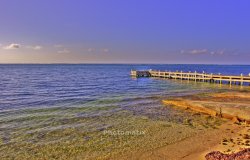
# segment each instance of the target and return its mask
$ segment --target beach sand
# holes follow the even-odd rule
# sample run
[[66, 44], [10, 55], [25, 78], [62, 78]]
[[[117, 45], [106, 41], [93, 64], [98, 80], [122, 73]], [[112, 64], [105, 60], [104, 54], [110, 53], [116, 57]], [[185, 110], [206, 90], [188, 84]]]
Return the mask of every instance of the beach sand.
[[[138, 159], [144, 159], [153, 160], [157, 159], [162, 160], [160, 159], [173, 160], [177, 160], [181, 159], [186, 160], [200, 160], [205, 159], [205, 155], [211, 151], [217, 150], [222, 151], [226, 151], [228, 147], [221, 144], [222, 141], [225, 137], [228, 138], [234, 137], [238, 135], [237, 133], [241, 132], [246, 131], [246, 127], [244, 126], [236, 125], [229, 122], [220, 127], [219, 129], [215, 130], [210, 130], [202, 132], [177, 143], [160, 148], [157, 149], [147, 153], [141, 154], [143, 155], [138, 156]], [[243, 146], [239, 145], [236, 147], [238, 151], [239, 149]]]

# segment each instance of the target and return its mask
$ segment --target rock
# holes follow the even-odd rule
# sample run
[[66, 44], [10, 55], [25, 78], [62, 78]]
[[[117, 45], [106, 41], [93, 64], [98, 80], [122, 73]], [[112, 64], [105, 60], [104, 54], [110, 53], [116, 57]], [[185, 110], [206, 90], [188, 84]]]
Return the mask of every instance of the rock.
[[243, 149], [243, 150], [236, 153], [228, 154], [224, 154], [218, 151], [214, 151], [209, 153], [205, 156], [206, 160], [250, 160], [250, 148], [246, 148], [248, 149]]
[[232, 122], [237, 124], [240, 123], [239, 119], [237, 117], [233, 117], [232, 120]]

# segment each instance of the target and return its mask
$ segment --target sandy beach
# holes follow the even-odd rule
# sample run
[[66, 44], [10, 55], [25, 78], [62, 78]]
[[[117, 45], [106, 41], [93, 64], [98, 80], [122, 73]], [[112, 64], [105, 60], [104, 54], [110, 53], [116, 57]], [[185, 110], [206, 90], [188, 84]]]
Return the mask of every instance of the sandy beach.
[[[160, 148], [148, 153], [145, 153], [139, 157], [137, 158], [140, 159], [146, 159], [150, 160], [159, 159], [164, 159], [169, 160], [167, 159], [176, 160], [180, 159], [187, 160], [205, 160], [205, 155], [210, 152], [213, 151], [217, 150], [225, 152], [228, 150], [226, 149], [231, 147], [225, 146], [221, 143], [224, 138], [232, 138], [237, 136], [239, 132], [247, 133], [246, 132], [246, 128], [248, 127], [243, 126], [235, 125], [229, 122], [229, 123], [224, 124], [217, 130], [213, 130], [201, 132], [194, 136], [174, 144]], [[242, 145], [238, 145], [236, 150], [235, 151], [242, 147], [246, 147]], [[231, 151], [233, 151], [232, 147]]]

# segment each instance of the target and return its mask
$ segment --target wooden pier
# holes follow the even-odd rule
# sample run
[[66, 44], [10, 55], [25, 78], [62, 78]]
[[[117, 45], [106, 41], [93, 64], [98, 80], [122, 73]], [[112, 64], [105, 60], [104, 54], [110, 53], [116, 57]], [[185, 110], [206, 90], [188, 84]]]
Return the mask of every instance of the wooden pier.
[[215, 74], [211, 73], [207, 73], [203, 72], [204, 73], [192, 72], [182, 72], [161, 71], [151, 70], [145, 71], [141, 71], [131, 70], [131, 76], [138, 77], [157, 77], [162, 78], [173, 79], [188, 80], [205, 82], [216, 83], [234, 85], [242, 85], [240, 86], [246, 85], [250, 85], [250, 75], [246, 76], [245, 77], [242, 73], [240, 76], [227, 75]]

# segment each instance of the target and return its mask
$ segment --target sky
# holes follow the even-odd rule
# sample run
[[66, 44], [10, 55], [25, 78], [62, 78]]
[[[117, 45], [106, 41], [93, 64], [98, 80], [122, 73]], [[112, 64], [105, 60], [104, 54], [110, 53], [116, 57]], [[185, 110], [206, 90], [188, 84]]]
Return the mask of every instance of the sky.
[[233, 0], [140, 0], [30, 0], [0, 0], [0, 63], [150, 63], [173, 64], [250, 64], [250, 1], [246, 0], [237, 1]]

